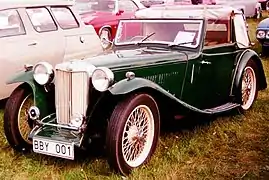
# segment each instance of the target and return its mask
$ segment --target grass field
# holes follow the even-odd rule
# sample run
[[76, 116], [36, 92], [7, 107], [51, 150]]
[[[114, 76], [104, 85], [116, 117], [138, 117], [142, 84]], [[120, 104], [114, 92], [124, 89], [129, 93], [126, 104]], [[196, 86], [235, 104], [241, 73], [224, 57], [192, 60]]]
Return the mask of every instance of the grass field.
[[[159, 144], [157, 151], [149, 164], [135, 171], [128, 179], [139, 179], [143, 180], [150, 179], [162, 179], [181, 180], [188, 179], [192, 180], [199, 179], [269, 179], [269, 96], [269, 89], [260, 93], [257, 101], [252, 109], [243, 115], [235, 112], [215, 118], [208, 119], [201, 119], [195, 123], [189, 124], [183, 128], [180, 125], [175, 131], [163, 132]], [[105, 157], [101, 156], [96, 157], [89, 154], [88, 158], [82, 158], [75, 161], [71, 161], [35, 154], [22, 155], [13, 151], [6, 142], [3, 131], [3, 110], [0, 111], [0, 179], [67, 179], [86, 179], [90, 180], [95, 179], [123, 179], [123, 177], [113, 173], [109, 168]], [[255, 29], [257, 24], [256, 20], [249, 20], [251, 38], [255, 39]], [[263, 59], [263, 64], [266, 72], [267, 80], [269, 77], [269, 59]], [[258, 43], [254, 48], [259, 51]]]

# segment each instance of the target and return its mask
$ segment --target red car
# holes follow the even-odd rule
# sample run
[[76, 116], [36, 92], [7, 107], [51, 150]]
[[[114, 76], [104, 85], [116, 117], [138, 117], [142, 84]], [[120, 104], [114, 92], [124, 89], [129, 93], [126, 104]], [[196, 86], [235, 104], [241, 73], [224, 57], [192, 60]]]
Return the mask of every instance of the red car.
[[119, 19], [125, 19], [134, 18], [134, 15], [137, 10], [145, 8], [145, 6], [138, 0], [76, 0], [75, 7], [78, 11], [82, 18], [85, 24], [93, 25], [95, 29], [101, 40], [102, 48], [107, 49], [112, 45], [109, 42], [113, 40], [115, 36], [118, 25]]

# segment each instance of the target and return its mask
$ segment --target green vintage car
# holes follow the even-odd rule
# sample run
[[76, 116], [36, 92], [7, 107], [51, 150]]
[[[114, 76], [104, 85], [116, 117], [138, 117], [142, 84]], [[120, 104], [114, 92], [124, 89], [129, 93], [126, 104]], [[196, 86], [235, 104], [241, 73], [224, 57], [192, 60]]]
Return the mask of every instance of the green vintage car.
[[79, 61], [70, 61], [58, 64], [54, 67], [44, 61], [32, 66], [25, 66], [25, 70], [10, 79], [8, 83], [21, 83], [14, 91], [7, 102], [4, 115], [4, 130], [8, 141], [13, 148], [18, 151], [28, 151], [32, 149], [34, 152], [74, 160], [77, 150], [87, 150], [95, 140], [103, 141], [110, 166], [115, 170], [126, 175], [136, 168], [149, 161], [155, 150], [158, 142], [161, 122], [176, 117], [183, 117], [193, 114], [200, 114], [209, 115], [222, 113], [236, 108], [244, 111], [249, 109], [255, 101], [258, 91], [266, 88], [267, 84], [261, 60], [257, 54], [249, 48], [250, 44], [244, 19], [241, 13], [229, 8], [206, 8], [198, 6], [192, 9], [184, 7], [159, 7], [147, 9], [137, 12], [137, 19], [120, 20], [112, 52]]

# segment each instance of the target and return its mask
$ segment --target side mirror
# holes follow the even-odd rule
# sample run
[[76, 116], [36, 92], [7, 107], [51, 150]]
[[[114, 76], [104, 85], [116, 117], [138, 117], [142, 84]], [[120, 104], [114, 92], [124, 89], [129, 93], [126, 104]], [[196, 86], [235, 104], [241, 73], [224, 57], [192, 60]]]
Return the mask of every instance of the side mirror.
[[123, 12], [124, 14], [124, 10], [120, 10], [115, 14], [118, 16], [122, 14]]

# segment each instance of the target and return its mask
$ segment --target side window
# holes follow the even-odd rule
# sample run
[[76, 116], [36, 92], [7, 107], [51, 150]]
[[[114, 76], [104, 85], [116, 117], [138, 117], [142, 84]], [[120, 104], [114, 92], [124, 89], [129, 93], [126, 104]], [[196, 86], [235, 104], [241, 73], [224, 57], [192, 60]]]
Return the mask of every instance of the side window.
[[76, 19], [70, 9], [65, 7], [52, 7], [51, 9], [59, 25], [62, 29], [67, 29], [78, 28], [79, 26], [79, 25]]
[[24, 29], [23, 23], [19, 15], [18, 11], [14, 9], [9, 9], [11, 10], [4, 10], [0, 11], [0, 37], [15, 36], [19, 35], [23, 35], [26, 34], [25, 27]]
[[205, 42], [205, 46], [213, 46], [219, 44], [230, 43], [229, 25], [228, 27], [229, 22], [228, 19], [227, 21], [217, 22], [208, 21], [206, 32]]
[[134, 11], [138, 10], [138, 8], [134, 3], [133, 1], [129, 0], [119, 0], [119, 8], [120, 10], [124, 10], [126, 12], [136, 12]]
[[238, 42], [238, 46], [241, 48], [249, 47], [250, 43], [250, 40], [248, 34], [247, 25], [243, 15], [239, 14], [237, 15], [235, 15], [234, 20], [235, 34], [236, 38], [236, 42]]
[[26, 10], [29, 17], [31, 21], [33, 26], [37, 32], [41, 32], [56, 31], [57, 29], [57, 27], [50, 13], [47, 8], [43, 7], [40, 7], [36, 8], [27, 8]]

